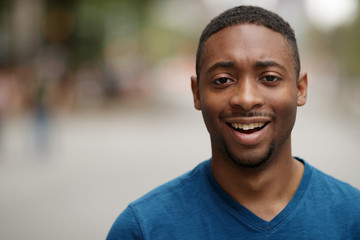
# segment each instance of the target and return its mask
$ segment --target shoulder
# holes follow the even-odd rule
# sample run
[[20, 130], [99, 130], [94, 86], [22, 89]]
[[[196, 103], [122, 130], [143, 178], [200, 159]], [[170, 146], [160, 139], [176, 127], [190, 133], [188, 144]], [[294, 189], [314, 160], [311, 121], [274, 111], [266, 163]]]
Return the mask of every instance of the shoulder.
[[327, 232], [331, 231], [337, 234], [344, 234], [349, 237], [345, 239], [354, 239], [349, 236], [359, 236], [360, 232], [360, 191], [356, 188], [347, 183], [327, 174], [305, 162], [305, 166], [310, 176], [306, 190], [303, 195], [303, 199], [300, 210], [306, 216], [307, 220], [314, 225], [316, 225], [328, 228]]
[[[184, 217], [188, 215], [198, 204], [196, 203], [201, 195], [200, 191], [206, 191], [206, 172], [209, 165], [209, 161], [205, 161], [192, 170], [158, 187], [136, 200], [129, 204], [125, 211], [121, 213], [113, 225], [110, 231], [109, 236], [113, 233], [127, 232], [129, 236], [146, 234], [150, 232], [157, 232], [161, 229], [168, 229], [170, 224], [176, 222], [182, 222]], [[125, 238], [129, 240], [134, 238]]]
[[131, 207], [129, 205], [117, 218], [113, 224], [110, 230], [106, 239], [107, 240], [128, 239], [141, 239], [142, 234], [140, 228], [139, 224], [137, 220]]
[[313, 200], [319, 204], [318, 208], [323, 208], [332, 209], [333, 213], [344, 216], [345, 215], [350, 219], [352, 216], [360, 225], [360, 191], [356, 188], [347, 183], [325, 173], [316, 168], [309, 166], [311, 169], [311, 176], [308, 190], [307, 197]]
[[339, 198], [344, 200], [357, 199], [359, 204], [360, 196], [360, 190], [359, 190], [351, 185], [330, 175], [325, 173], [318, 169], [314, 167], [310, 166], [311, 169], [312, 167], [312, 175], [311, 179], [313, 188], [315, 188], [323, 194], [330, 195], [334, 197], [339, 197]]
[[207, 166], [209, 166], [209, 160], [201, 163], [192, 170], [166, 183], [159, 186], [133, 202], [129, 205], [135, 208], [139, 208], [143, 205], [148, 205], [152, 203], [159, 203], [159, 201], [164, 201], [166, 202], [179, 200], [180, 195], [187, 195], [191, 194], [196, 191], [200, 184], [204, 184], [204, 177], [206, 170]]

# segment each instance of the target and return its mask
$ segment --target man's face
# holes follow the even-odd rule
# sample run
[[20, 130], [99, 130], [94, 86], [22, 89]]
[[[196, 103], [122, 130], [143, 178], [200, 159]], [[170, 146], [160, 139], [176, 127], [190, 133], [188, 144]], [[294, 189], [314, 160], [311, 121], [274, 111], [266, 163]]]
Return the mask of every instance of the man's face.
[[239, 166], [253, 168], [262, 165], [273, 157], [291, 156], [291, 147], [290, 136], [295, 120], [297, 107], [306, 103], [307, 78], [305, 74], [301, 74], [297, 82], [293, 55], [290, 47], [281, 34], [261, 26], [245, 24], [226, 28], [215, 34], [208, 39], [203, 48], [201, 57], [200, 80], [192, 76], [192, 86], [195, 107], [202, 111], [203, 117], [211, 138], [213, 158], [227, 158]]

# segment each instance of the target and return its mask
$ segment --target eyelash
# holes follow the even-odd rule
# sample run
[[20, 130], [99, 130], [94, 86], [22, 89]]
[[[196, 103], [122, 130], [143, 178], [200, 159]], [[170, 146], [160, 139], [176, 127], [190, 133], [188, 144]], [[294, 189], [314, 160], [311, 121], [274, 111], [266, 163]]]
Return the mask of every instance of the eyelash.
[[[281, 78], [273, 75], [268, 75], [263, 77], [259, 80], [263, 80], [268, 83], [274, 83], [280, 80], [281, 80]], [[271, 79], [270, 81], [266, 79], [270, 77], [272, 80]]]
[[[222, 77], [214, 80], [214, 84], [219, 85], [223, 85], [227, 84], [231, 81], [233, 81], [231, 79], [224, 77]], [[226, 80], [226, 82], [221, 83], [220, 81], [222, 80]]]
[[[281, 80], [281, 78], [273, 75], [268, 75], [263, 77], [259, 79], [267, 83], [274, 83], [280, 80]], [[233, 81], [229, 78], [225, 77], [221, 77], [221, 78], [216, 79], [212, 82], [216, 85], [228, 85], [228, 84]], [[225, 79], [225, 82], [220, 82], [223, 81], [224, 81]], [[271, 78], [271, 80], [269, 79], [267, 78]]]

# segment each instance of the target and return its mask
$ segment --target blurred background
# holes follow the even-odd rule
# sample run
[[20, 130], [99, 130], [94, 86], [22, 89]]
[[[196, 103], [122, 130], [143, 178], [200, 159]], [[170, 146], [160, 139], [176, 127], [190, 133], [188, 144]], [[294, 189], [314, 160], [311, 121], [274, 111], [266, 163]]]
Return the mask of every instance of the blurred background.
[[158, 185], [187, 171], [210, 157], [210, 141], [200, 113], [193, 108], [189, 77], [195, 73], [195, 56], [198, 40], [202, 30], [211, 19], [225, 9], [242, 4], [258, 5], [277, 12], [292, 25], [297, 35], [303, 71], [309, 72], [309, 97], [307, 105], [299, 109], [297, 122], [293, 134], [293, 152], [311, 164], [336, 177], [360, 188], [359, 166], [360, 121], [360, 21], [358, 0], [265, 0], [261, 1], [221, 0], [25, 0], [1, 0], [0, 5], [0, 240], [41, 239], [104, 239], [114, 220], [127, 204]]

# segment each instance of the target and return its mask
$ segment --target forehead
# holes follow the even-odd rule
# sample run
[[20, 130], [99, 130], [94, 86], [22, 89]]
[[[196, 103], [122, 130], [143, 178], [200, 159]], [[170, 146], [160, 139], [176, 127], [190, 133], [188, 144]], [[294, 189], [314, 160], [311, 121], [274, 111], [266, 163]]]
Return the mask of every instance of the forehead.
[[217, 33], [213, 34], [204, 44], [201, 59], [202, 62], [200, 72], [218, 61], [245, 61], [272, 60], [276, 61], [289, 68], [295, 68], [293, 54], [290, 45], [281, 34], [265, 27], [252, 24], [242, 24], [225, 28]]

